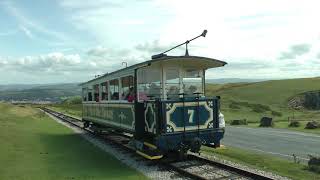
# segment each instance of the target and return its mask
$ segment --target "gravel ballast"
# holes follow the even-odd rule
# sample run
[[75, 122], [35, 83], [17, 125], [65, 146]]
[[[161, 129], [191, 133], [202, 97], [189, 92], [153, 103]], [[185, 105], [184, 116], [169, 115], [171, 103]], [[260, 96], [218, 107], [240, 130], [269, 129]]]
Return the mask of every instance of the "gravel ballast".
[[[94, 145], [98, 147], [104, 151], [112, 155], [117, 159], [128, 166], [140, 172], [150, 179], [186, 179], [180, 177], [176, 172], [165, 170], [161, 167], [157, 165], [150, 165], [150, 161], [146, 160], [143, 160], [143, 158], [137, 158], [137, 156], [131, 156], [126, 153], [121, 152], [114, 146], [105, 142], [99, 138], [93, 136], [82, 129], [71, 125], [55, 117], [50, 114], [45, 113], [57, 122], [73, 130], [73, 131], [81, 136]], [[202, 157], [216, 161], [252, 172], [266, 176], [273, 179], [286, 180], [290, 178], [288, 178], [277, 175], [273, 173], [267, 172], [249, 167], [244, 165], [225, 160], [219, 158], [215, 156], [202, 153], [201, 156]]]

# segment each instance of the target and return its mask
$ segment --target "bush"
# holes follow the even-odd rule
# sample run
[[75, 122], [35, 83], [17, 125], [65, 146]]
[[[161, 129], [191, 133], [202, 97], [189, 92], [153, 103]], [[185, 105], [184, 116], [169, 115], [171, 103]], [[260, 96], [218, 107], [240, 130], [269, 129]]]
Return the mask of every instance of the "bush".
[[274, 126], [273, 119], [269, 117], [262, 117], [260, 121], [260, 125], [258, 126], [263, 127], [273, 127]]
[[316, 157], [311, 155], [309, 155], [309, 159], [310, 158], [308, 162], [308, 166], [309, 170], [313, 171], [314, 172], [320, 173], [320, 157]]
[[282, 115], [282, 113], [280, 112], [275, 111], [271, 111], [271, 113], [274, 117], [275, 116], [281, 117]]
[[300, 127], [300, 125], [301, 125], [299, 121], [291, 121], [289, 125], [287, 126], [292, 127]]
[[305, 92], [305, 97], [304, 106], [309, 109], [318, 110], [320, 109], [320, 92], [307, 92], [306, 94]]
[[75, 97], [71, 97], [63, 101], [63, 104], [68, 104], [66, 105], [75, 104], [81, 104], [82, 102], [82, 98], [79, 96], [73, 96]]
[[305, 129], [315, 129], [320, 127], [320, 124], [318, 122], [314, 121], [311, 121], [307, 123]]
[[239, 105], [235, 103], [231, 103], [230, 105], [229, 103], [229, 108], [234, 109], [240, 109], [240, 106]]
[[237, 119], [235, 120], [231, 120], [230, 125], [247, 125], [248, 124], [246, 119]]
[[266, 111], [270, 111], [271, 110], [269, 106], [260, 104], [250, 104], [250, 107], [253, 109], [251, 110], [258, 113], [262, 113]]

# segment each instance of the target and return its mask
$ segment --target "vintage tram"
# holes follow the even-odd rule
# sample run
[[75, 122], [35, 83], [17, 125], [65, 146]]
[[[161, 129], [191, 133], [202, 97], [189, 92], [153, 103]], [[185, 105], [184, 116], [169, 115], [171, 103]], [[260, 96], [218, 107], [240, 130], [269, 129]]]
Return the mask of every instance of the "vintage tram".
[[137, 153], [149, 159], [158, 159], [170, 152], [186, 153], [189, 149], [192, 152], [199, 152], [201, 145], [215, 146], [219, 146], [224, 134], [224, 118], [220, 111], [220, 97], [205, 97], [205, 73], [207, 69], [225, 66], [227, 62], [205, 57], [189, 56], [187, 52], [185, 56], [169, 56], [162, 54], [155, 56], [150, 60], [115, 71], [98, 77], [82, 84], [83, 108], [83, 119], [86, 127], [91, 126], [89, 127], [98, 132], [106, 130], [111, 130], [119, 132], [130, 133], [132, 137], [130, 144], [135, 148]]
[[111, 128], [120, 131], [131, 133], [133, 137], [132, 141], [138, 152], [148, 158], [152, 159], [157, 158], [170, 151], [187, 151], [198, 152], [201, 145], [219, 145], [224, 133], [224, 121], [223, 116], [220, 112], [220, 97], [205, 97], [205, 70], [212, 68], [224, 66], [227, 63], [215, 59], [193, 56], [165, 56], [160, 58], [148, 61], [138, 64], [110, 73], [104, 75], [82, 84], [83, 104], [83, 121], [85, 121], [87, 126], [100, 130], [106, 128]]

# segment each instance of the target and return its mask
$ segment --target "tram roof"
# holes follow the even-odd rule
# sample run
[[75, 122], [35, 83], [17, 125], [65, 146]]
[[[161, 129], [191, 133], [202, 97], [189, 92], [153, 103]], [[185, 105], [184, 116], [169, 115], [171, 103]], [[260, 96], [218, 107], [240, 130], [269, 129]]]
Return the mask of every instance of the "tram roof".
[[159, 64], [163, 63], [168, 64], [179, 64], [184, 63], [182, 64], [187, 65], [189, 64], [193, 66], [191, 67], [199, 67], [203, 69], [207, 69], [211, 68], [220, 67], [226, 65], [227, 63], [223, 61], [211, 58], [196, 56], [164, 56], [162, 57], [146, 61], [133, 65], [129, 66], [125, 68], [114, 71], [110, 73], [105, 74], [88, 81], [80, 84], [81, 85], [109, 76], [114, 74], [137, 69], [153, 65], [154, 64]]

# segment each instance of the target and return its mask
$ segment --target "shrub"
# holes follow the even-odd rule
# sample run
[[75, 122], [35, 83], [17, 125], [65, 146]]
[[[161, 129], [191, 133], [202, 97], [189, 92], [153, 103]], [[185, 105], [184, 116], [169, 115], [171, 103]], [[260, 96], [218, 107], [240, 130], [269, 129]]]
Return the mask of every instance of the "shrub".
[[282, 113], [280, 112], [275, 111], [271, 111], [271, 113], [274, 117], [275, 116], [281, 117], [282, 115]]
[[300, 127], [300, 125], [301, 125], [299, 121], [291, 121], [289, 125], [287, 126], [292, 127]]
[[320, 127], [320, 124], [318, 122], [314, 121], [311, 121], [307, 123], [305, 129], [315, 129]]
[[231, 120], [230, 125], [247, 125], [248, 124], [246, 119], [237, 119], [235, 120]]
[[252, 109], [252, 111], [259, 113], [265, 112], [266, 111], [270, 111], [271, 110], [269, 106], [260, 104], [250, 104], [250, 106]]
[[230, 105], [229, 103], [229, 108], [234, 109], [240, 109], [240, 106], [239, 105], [235, 103], [231, 103]]
[[309, 159], [310, 158], [308, 162], [308, 166], [309, 170], [313, 171], [314, 172], [320, 173], [320, 157], [316, 157], [311, 155], [309, 155]]
[[63, 103], [64, 104], [68, 105], [73, 104], [81, 104], [82, 102], [82, 100], [80, 96], [73, 96], [75, 97], [71, 97], [69, 98], [64, 100]]
[[320, 109], [320, 92], [309, 92], [305, 93], [305, 99], [304, 106], [309, 109], [318, 110]]
[[273, 119], [269, 117], [262, 117], [260, 121], [260, 125], [258, 126], [263, 127], [270, 127], [274, 126]]

